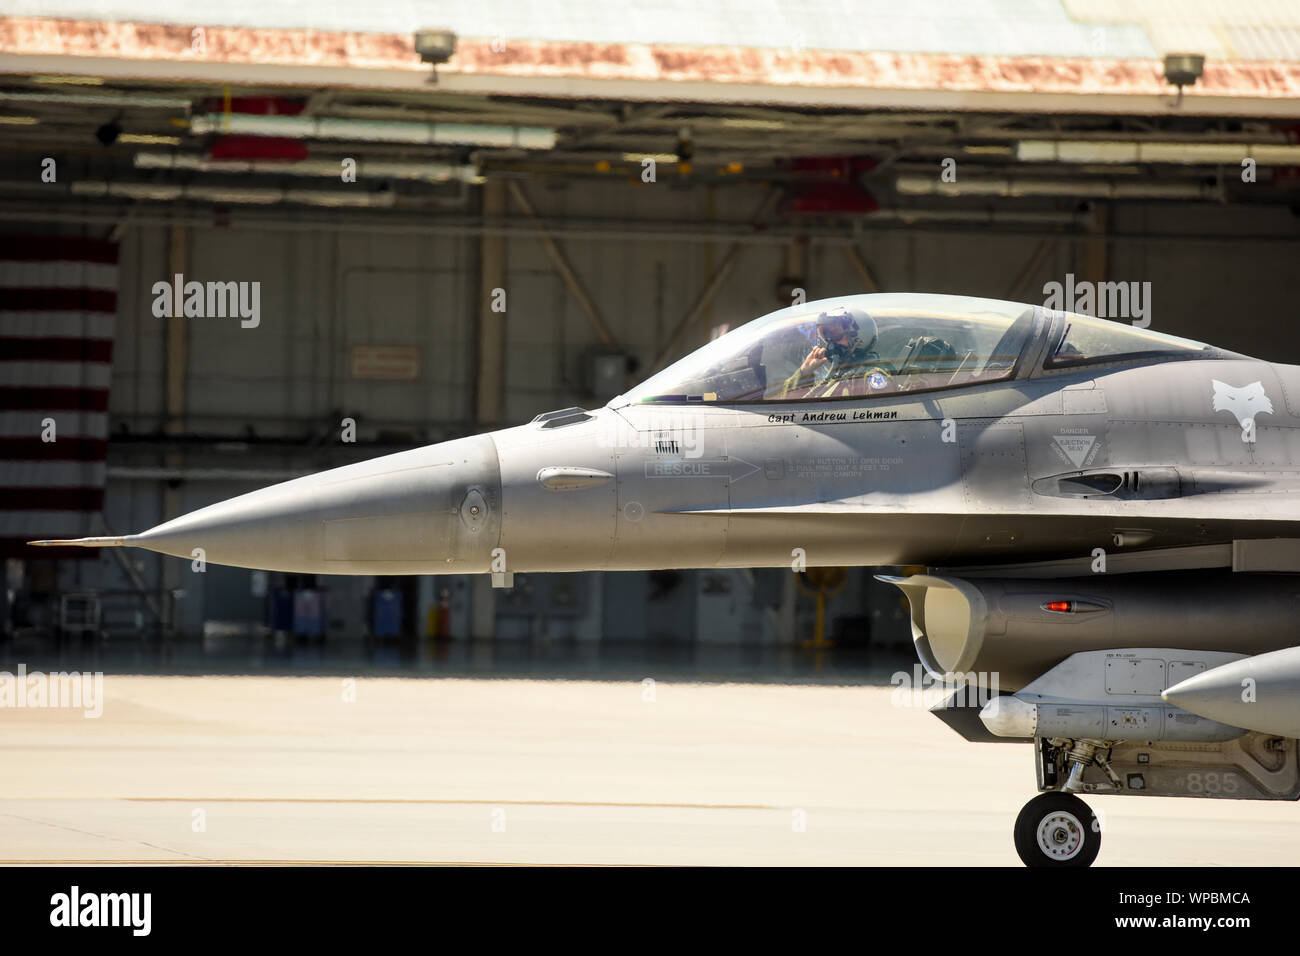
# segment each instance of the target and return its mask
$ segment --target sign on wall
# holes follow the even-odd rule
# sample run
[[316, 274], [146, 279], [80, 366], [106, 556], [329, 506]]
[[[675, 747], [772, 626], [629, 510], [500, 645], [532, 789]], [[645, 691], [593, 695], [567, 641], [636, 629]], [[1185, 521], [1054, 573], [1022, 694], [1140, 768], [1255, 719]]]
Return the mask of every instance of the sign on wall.
[[414, 346], [393, 346], [353, 345], [349, 351], [349, 363], [350, 377], [358, 380], [413, 381], [420, 377], [420, 349]]

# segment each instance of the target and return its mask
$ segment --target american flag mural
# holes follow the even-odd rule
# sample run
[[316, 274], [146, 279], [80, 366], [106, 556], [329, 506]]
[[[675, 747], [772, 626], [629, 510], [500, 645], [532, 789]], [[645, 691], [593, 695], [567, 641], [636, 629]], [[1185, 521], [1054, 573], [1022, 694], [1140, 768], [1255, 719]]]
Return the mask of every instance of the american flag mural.
[[108, 406], [118, 270], [116, 243], [86, 238], [17, 236], [0, 238], [0, 556], [95, 558], [97, 553], [78, 548], [34, 550], [25, 544], [32, 539], [78, 537], [96, 532], [104, 494]]

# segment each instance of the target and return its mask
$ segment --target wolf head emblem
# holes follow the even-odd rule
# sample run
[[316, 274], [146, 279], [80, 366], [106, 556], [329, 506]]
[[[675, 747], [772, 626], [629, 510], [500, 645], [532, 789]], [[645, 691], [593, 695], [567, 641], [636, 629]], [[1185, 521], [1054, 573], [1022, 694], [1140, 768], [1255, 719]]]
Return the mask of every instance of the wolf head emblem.
[[1214, 389], [1212, 407], [1214, 411], [1228, 410], [1237, 418], [1239, 425], [1245, 428], [1248, 422], [1253, 424], [1255, 416], [1262, 412], [1273, 413], [1273, 406], [1260, 381], [1241, 387], [1234, 387], [1218, 380], [1212, 380]]

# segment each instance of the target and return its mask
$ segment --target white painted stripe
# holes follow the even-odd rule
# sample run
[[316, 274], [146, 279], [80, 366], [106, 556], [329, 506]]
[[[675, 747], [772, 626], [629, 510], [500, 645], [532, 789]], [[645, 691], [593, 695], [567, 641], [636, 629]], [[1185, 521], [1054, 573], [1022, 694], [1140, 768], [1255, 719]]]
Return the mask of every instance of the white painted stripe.
[[[49, 412], [25, 411], [0, 411], [0, 438], [13, 437], [42, 437], [45, 430], [44, 420], [51, 417], [54, 421], [54, 439], [83, 437], [105, 439], [108, 433], [108, 414], [104, 412], [80, 411], [57, 411]], [[3, 473], [4, 463], [0, 461], [0, 473]]]
[[93, 363], [14, 361], [0, 361], [0, 387], [74, 387], [108, 389], [111, 382], [111, 365], [107, 363]]
[[49, 338], [82, 338], [113, 339], [115, 314], [94, 312], [66, 312], [60, 311], [40, 312], [0, 311], [0, 337]]
[[103, 487], [105, 481], [106, 465], [102, 462], [50, 461], [0, 461], [0, 487]]
[[0, 537], [18, 536], [47, 537], [77, 537], [90, 534], [92, 516], [85, 512], [69, 511], [0, 511]]
[[0, 260], [0, 288], [80, 288], [111, 291], [117, 291], [118, 269], [115, 265], [88, 262], [58, 261], [36, 262]]

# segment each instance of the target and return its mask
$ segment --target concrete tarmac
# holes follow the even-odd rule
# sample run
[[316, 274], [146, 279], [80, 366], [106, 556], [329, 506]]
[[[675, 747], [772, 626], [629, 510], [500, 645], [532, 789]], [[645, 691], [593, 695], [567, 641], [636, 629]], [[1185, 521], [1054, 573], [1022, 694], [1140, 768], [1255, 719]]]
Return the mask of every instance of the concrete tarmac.
[[[90, 720], [74, 709], [1, 709], [0, 862], [206, 863], [243, 861], [530, 864], [1020, 865], [1010, 839], [1015, 813], [1034, 794], [1032, 754], [1027, 745], [967, 743], [924, 710], [891, 706], [891, 687], [517, 680], [247, 677], [147, 677], [105, 676], [103, 715]], [[1094, 796], [1105, 830], [1099, 865], [1293, 865], [1300, 842], [1300, 806], [1290, 803]]]

